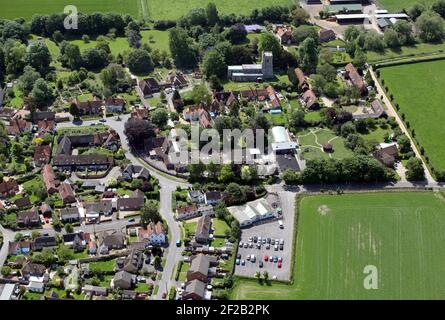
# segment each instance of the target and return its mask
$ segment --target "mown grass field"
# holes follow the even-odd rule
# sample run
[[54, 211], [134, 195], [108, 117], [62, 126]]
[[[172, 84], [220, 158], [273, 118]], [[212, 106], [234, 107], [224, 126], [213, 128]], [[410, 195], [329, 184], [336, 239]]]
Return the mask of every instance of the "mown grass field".
[[445, 149], [443, 143], [443, 138], [445, 135], [445, 111], [443, 103], [443, 93], [445, 86], [445, 60], [434, 61], [381, 68], [381, 78], [385, 80], [385, 85], [394, 96], [395, 101], [400, 105], [400, 109], [399, 114], [404, 113], [406, 117], [405, 121], [409, 121], [410, 127], [415, 129], [416, 137], [420, 145], [425, 148], [426, 154], [429, 158], [431, 166], [439, 170], [445, 170]]
[[[260, 285], [256, 279], [248, 280], [238, 279], [232, 293], [231, 299], [445, 299], [445, 279], [442, 275], [442, 270], [445, 263], [445, 249], [443, 245], [445, 238], [445, 201], [443, 195], [430, 192], [388, 192], [338, 195], [309, 196], [301, 199], [295, 257], [294, 281], [292, 285], [277, 283]], [[378, 273], [378, 290], [365, 290], [363, 284], [366, 275], [362, 272], [367, 265], [376, 266]]]
[[152, 19], [156, 20], [169, 19], [175, 20], [188, 12], [191, 8], [205, 8], [209, 2], [213, 2], [216, 4], [217, 8], [220, 13], [228, 14], [233, 13], [239, 15], [249, 15], [254, 8], [261, 8], [273, 5], [290, 5], [294, 2], [291, 0], [261, 0], [257, 1], [243, 0], [171, 0], [167, 1], [163, 0], [150, 0], [148, 3], [148, 16]]
[[434, 0], [378, 0], [378, 3], [384, 8], [390, 11], [397, 12], [401, 11], [403, 9], [407, 9], [409, 8], [416, 3], [422, 3], [428, 5], [434, 2]]
[[147, 1], [145, 0], [63, 0], [17, 0], [13, 2], [5, 0], [0, 0], [0, 18], [11, 19], [22, 17], [28, 20], [30, 20], [34, 14], [43, 14], [62, 13], [66, 5], [75, 5], [80, 13], [104, 12], [127, 13], [134, 17], [138, 18], [140, 14], [141, 1]]

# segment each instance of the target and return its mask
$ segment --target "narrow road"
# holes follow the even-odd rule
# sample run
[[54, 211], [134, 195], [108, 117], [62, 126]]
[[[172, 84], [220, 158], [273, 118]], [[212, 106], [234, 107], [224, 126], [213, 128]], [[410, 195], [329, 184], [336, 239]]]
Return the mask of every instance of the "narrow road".
[[373, 79], [374, 80], [378, 95], [383, 97], [383, 101], [387, 108], [387, 112], [389, 116], [394, 116], [401, 129], [410, 140], [412, 149], [417, 157], [422, 160], [422, 163], [424, 168], [426, 181], [428, 182], [428, 185], [432, 185], [437, 186], [437, 183], [431, 174], [415, 144], [411, 136], [404, 123], [401, 119], [388, 98], [385, 92], [381, 86], [372, 68], [369, 69], [369, 70]]

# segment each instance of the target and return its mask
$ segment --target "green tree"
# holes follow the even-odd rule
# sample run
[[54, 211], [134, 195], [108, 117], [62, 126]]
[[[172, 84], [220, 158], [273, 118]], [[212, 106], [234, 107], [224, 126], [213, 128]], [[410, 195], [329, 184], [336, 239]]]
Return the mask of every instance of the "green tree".
[[27, 65], [24, 69], [24, 73], [23, 74], [18, 80], [18, 86], [25, 96], [27, 96], [31, 91], [35, 82], [40, 78], [40, 74], [32, 67]]
[[312, 73], [315, 69], [317, 65], [318, 61], [318, 52], [317, 45], [314, 39], [310, 38], [306, 38], [303, 42], [299, 49], [300, 63], [303, 70], [308, 73]]
[[193, 45], [193, 40], [190, 38], [185, 30], [181, 28], [172, 28], [169, 32], [169, 43], [170, 51], [172, 55], [174, 61], [177, 67], [182, 68], [191, 68], [196, 66], [198, 54], [196, 49]]
[[209, 92], [206, 86], [202, 84], [200, 85], [195, 85], [192, 90], [191, 95], [193, 102], [197, 104], [201, 103], [208, 104], [211, 102], [211, 97]]
[[74, 230], [73, 226], [71, 224], [67, 223], [68, 224], [65, 224], [64, 228], [67, 233], [72, 233]]
[[444, 20], [435, 12], [426, 11], [421, 14], [419, 18], [417, 19], [415, 24], [418, 31], [419, 37], [425, 42], [437, 42], [441, 41], [444, 37]]
[[216, 24], [219, 20], [218, 11], [216, 6], [215, 3], [212, 2], [207, 4], [206, 11], [207, 24], [210, 26], [212, 26]]
[[164, 108], [157, 108], [156, 110], [151, 113], [151, 119], [154, 124], [161, 128], [162, 128], [166, 125], [169, 118], [169, 116], [167, 110]]
[[413, 157], [411, 157], [408, 161], [406, 165], [407, 170], [406, 174], [406, 178], [411, 181], [421, 181], [425, 179], [425, 174], [422, 162], [419, 158]]
[[155, 206], [151, 205], [146, 205], [142, 208], [141, 213], [141, 224], [145, 227], [151, 222], [156, 223], [163, 220], [158, 210]]
[[36, 80], [36, 81], [31, 92], [31, 95], [38, 106], [44, 106], [49, 105], [52, 101], [54, 97], [53, 93], [53, 89], [50, 86], [44, 79], [40, 78]]
[[212, 50], [207, 52], [204, 57], [202, 65], [202, 71], [203, 73], [206, 77], [208, 79], [212, 76], [216, 76], [220, 78], [224, 77], [227, 71], [227, 66], [225, 63], [224, 57], [218, 52], [216, 50]]
[[230, 164], [224, 164], [221, 168], [219, 179], [221, 182], [226, 183], [234, 180], [235, 176], [235, 175]]
[[387, 47], [392, 48], [397, 48], [401, 45], [398, 33], [393, 29], [391, 28], [386, 28], [384, 32], [384, 41]]
[[49, 50], [44, 41], [37, 41], [30, 45], [26, 56], [26, 60], [30, 66], [31, 66], [36, 70], [42, 73], [45, 73], [49, 66], [51, 62], [52, 58]]
[[281, 45], [278, 40], [273, 34], [269, 33], [262, 33], [260, 37], [259, 44], [259, 52], [268, 51], [272, 52], [274, 61], [274, 65], [278, 63], [280, 59], [282, 51], [282, 49]]
[[154, 65], [150, 55], [146, 50], [140, 49], [133, 49], [129, 54], [127, 59], [127, 63], [129, 68], [131, 72], [136, 73], [146, 73], [152, 70], [153, 70]]

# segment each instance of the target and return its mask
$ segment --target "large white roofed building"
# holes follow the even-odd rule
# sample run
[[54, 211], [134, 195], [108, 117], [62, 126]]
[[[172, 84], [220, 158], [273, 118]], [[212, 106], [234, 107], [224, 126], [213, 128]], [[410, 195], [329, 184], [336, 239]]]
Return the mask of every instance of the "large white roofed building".
[[291, 140], [289, 134], [285, 128], [280, 126], [276, 126], [271, 129], [272, 137], [272, 150], [277, 153], [285, 153], [293, 151], [297, 148], [297, 143]]

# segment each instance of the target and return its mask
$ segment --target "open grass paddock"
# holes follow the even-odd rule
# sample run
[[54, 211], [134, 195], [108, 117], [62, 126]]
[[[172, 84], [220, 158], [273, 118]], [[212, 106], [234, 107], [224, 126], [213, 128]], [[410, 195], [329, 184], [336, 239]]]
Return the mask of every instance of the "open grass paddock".
[[393, 94], [395, 100], [400, 106], [399, 114], [405, 113], [405, 119], [415, 131], [416, 137], [420, 145], [424, 147], [426, 154], [429, 158], [431, 166], [437, 170], [445, 170], [445, 150], [443, 142], [445, 135], [445, 110], [443, 102], [443, 94], [445, 86], [445, 60], [434, 61], [381, 68], [381, 77], [386, 82], [383, 84], [389, 88], [389, 92]]
[[419, 3], [425, 4], [425, 6], [431, 5], [434, 1], [435, 0], [378, 0], [377, 2], [384, 8], [390, 11], [391, 12], [399, 12], [403, 9], [408, 9], [414, 5], [414, 4]]
[[[238, 279], [232, 293], [232, 299], [445, 299], [445, 278], [441, 275], [445, 262], [445, 249], [443, 245], [445, 238], [445, 199], [442, 194], [429, 192], [379, 192], [355, 194], [308, 196], [302, 199], [300, 205], [296, 246], [295, 250], [294, 283], [289, 285], [283, 283], [259, 284], [257, 280]], [[369, 265], [376, 266], [378, 273], [378, 289], [365, 289], [363, 283], [366, 276], [363, 271]]]
[[30, 20], [34, 14], [43, 14], [62, 13], [66, 5], [73, 5], [77, 7], [78, 11], [83, 13], [104, 12], [126, 13], [136, 18], [139, 17], [141, 11], [141, 3], [147, 0], [67, 0], [17, 0], [13, 2], [5, 0], [0, 0], [0, 18], [11, 19], [22, 17], [28, 20]]

